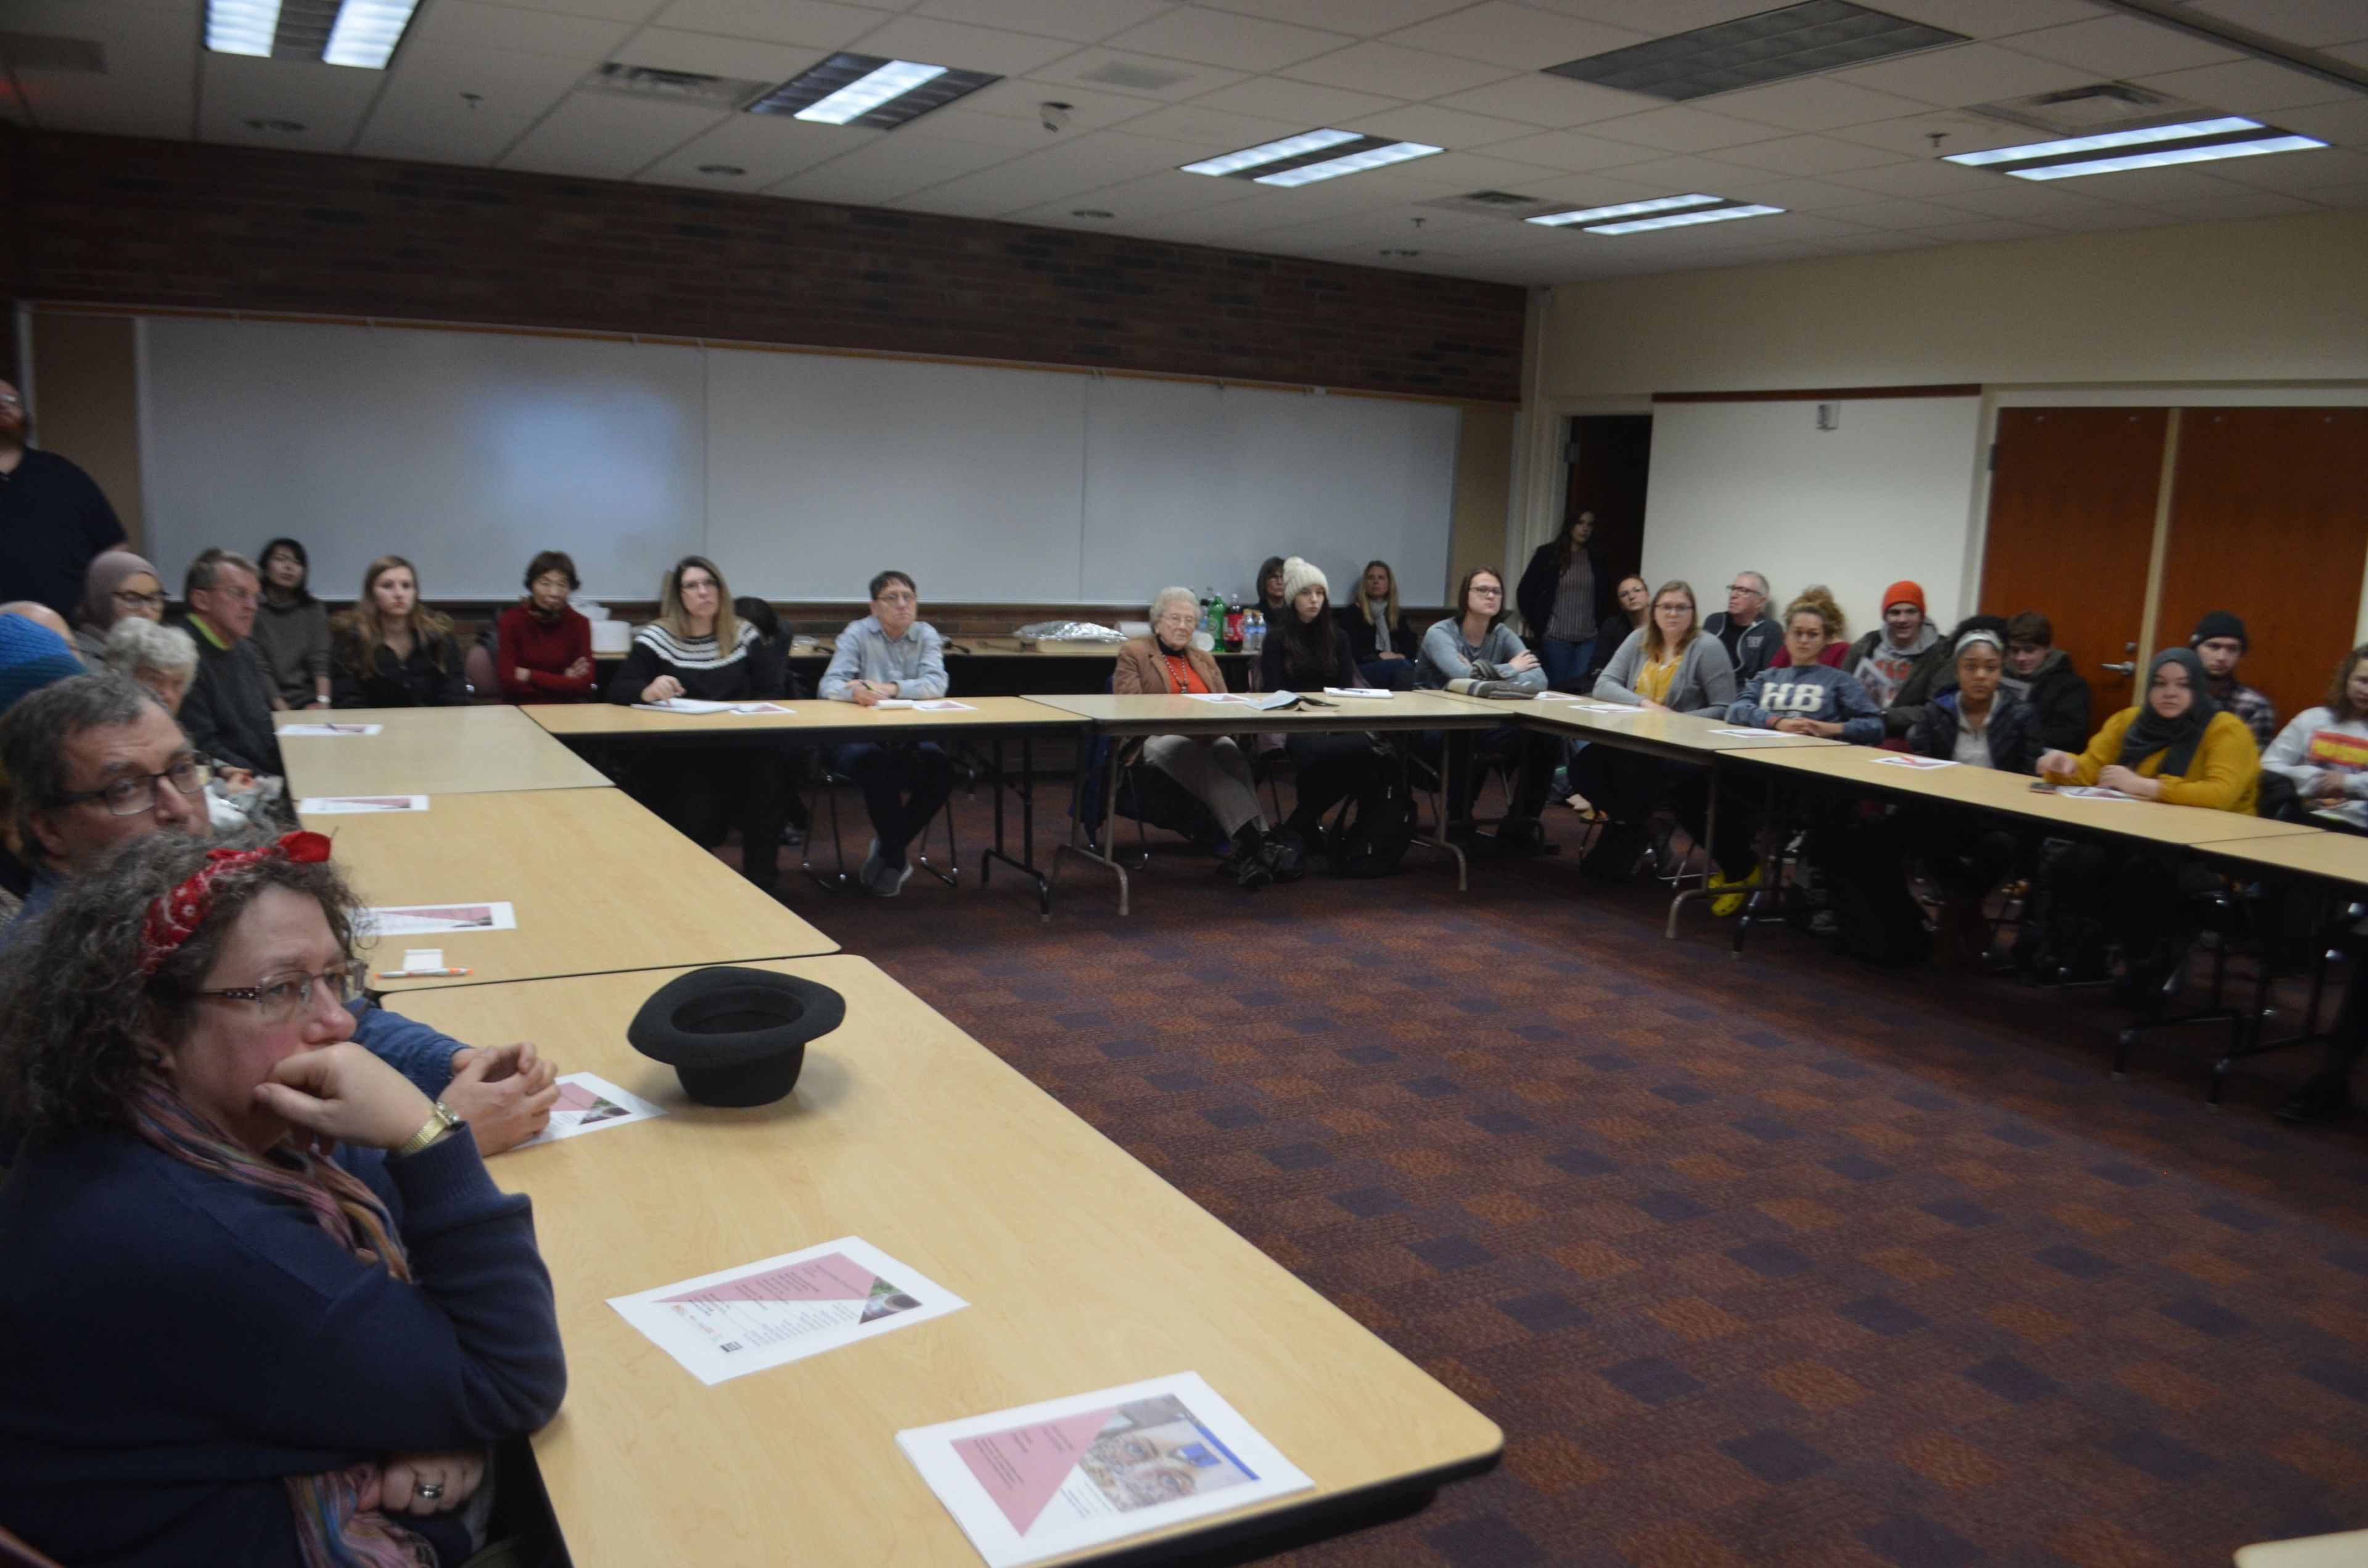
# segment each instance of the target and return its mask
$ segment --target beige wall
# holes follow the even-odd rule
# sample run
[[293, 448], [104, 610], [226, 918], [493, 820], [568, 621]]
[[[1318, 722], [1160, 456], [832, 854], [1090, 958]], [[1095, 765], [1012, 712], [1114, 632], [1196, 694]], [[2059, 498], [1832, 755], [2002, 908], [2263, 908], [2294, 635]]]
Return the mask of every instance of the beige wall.
[[1507, 519], [1512, 468], [1516, 415], [1513, 409], [1472, 405], [1463, 410], [1458, 447], [1448, 582], [1440, 602], [1452, 598], [1452, 588], [1468, 570], [1482, 566], [1506, 572]]
[[1549, 398], [1694, 391], [1967, 383], [2340, 380], [2368, 377], [2368, 210], [2170, 226], [1703, 270], [1557, 287], [1544, 322], [1539, 388]]
[[31, 334], [33, 444], [71, 459], [93, 477], [117, 511], [134, 551], [144, 549], [143, 499], [138, 431], [138, 381], [134, 321], [128, 317], [36, 312]]

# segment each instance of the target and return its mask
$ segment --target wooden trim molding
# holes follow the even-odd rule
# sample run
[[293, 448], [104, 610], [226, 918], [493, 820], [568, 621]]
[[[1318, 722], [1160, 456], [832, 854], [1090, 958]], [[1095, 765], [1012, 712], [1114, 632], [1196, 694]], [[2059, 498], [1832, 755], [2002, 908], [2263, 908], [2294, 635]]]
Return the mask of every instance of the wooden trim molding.
[[1654, 403], [1737, 403], [1798, 401], [1820, 402], [1888, 399], [1978, 397], [1984, 392], [1980, 384], [1937, 384], [1928, 385], [1812, 389], [1786, 389], [1722, 392], [1656, 392], [1651, 398]]

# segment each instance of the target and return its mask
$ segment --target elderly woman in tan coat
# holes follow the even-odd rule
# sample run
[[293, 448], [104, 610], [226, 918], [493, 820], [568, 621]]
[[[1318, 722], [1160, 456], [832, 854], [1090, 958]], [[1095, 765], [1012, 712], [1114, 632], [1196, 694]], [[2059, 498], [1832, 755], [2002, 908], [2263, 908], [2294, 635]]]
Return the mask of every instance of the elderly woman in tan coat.
[[[1256, 888], [1276, 880], [1279, 867], [1294, 875], [1303, 856], [1268, 832], [1257, 796], [1250, 761], [1232, 736], [1204, 735], [1155, 735], [1143, 741], [1143, 758], [1206, 805], [1234, 846], [1223, 868], [1244, 888]], [[1111, 689], [1118, 695], [1218, 694], [1228, 688], [1212, 654], [1194, 645], [1193, 635], [1200, 626], [1200, 607], [1190, 588], [1172, 586], [1162, 590], [1150, 605], [1151, 636], [1130, 640], [1118, 650]]]

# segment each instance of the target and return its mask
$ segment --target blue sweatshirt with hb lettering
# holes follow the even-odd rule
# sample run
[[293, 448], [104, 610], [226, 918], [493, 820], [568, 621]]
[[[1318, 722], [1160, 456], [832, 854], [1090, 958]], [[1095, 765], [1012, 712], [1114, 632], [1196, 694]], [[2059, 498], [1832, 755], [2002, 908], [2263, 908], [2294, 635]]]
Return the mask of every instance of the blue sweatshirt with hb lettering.
[[1769, 670], [1752, 677], [1727, 711], [1731, 723], [1773, 729], [1782, 719], [1795, 718], [1843, 724], [1840, 739], [1854, 744], [1878, 744], [1886, 733], [1882, 712], [1857, 677], [1832, 667], [1814, 665]]

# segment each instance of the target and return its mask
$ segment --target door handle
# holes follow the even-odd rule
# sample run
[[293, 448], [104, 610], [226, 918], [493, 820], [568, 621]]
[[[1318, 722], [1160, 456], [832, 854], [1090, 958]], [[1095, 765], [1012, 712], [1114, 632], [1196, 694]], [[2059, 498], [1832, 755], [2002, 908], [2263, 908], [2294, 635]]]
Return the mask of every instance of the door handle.
[[2134, 661], [2116, 664], [2109, 663], [2101, 664], [2100, 667], [2105, 671], [2125, 677], [2134, 676], [2136, 666]]

